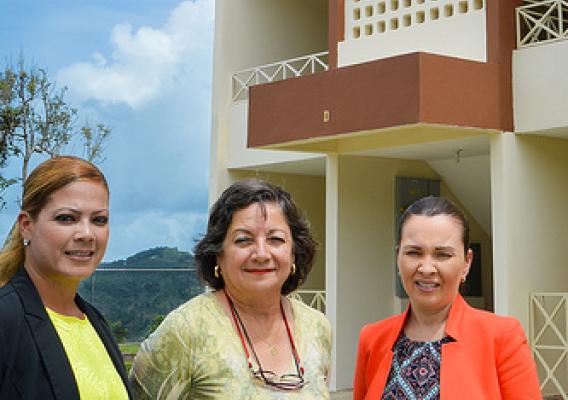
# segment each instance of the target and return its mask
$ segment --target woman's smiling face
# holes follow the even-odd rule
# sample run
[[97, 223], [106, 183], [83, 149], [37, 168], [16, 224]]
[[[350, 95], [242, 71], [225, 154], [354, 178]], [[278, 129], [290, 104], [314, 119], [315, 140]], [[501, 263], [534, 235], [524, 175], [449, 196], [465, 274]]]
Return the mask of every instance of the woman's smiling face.
[[47, 280], [75, 284], [88, 277], [93, 273], [103, 257], [107, 245], [109, 234], [109, 228], [108, 191], [103, 184], [91, 181], [77, 181], [67, 185], [51, 194], [49, 200], [41, 210], [35, 219], [26, 212], [21, 212], [18, 219], [23, 238], [31, 241], [26, 250], [25, 267], [34, 274], [38, 274]]
[[469, 249], [465, 255], [462, 234], [462, 226], [456, 218], [446, 215], [425, 216], [421, 215], [412, 215], [405, 222], [401, 232], [401, 239], [397, 256], [398, 267], [403, 285], [409, 297], [412, 307], [416, 310], [431, 312], [442, 311], [450, 306], [458, 293], [460, 283], [468, 274], [472, 259], [472, 253]]
[[263, 208], [257, 203], [253, 203], [246, 208], [236, 211], [233, 216], [224, 240], [221, 254], [216, 258], [224, 281], [226, 290], [234, 297], [244, 299], [271, 292], [279, 294], [284, 283], [290, 274], [293, 257], [293, 238], [287, 221], [279, 205], [275, 203], [265, 203]]

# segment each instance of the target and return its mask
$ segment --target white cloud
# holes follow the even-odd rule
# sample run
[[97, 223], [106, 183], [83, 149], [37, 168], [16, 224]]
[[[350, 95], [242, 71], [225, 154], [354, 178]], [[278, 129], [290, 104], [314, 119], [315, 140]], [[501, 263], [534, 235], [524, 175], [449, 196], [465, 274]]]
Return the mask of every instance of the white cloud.
[[125, 103], [134, 109], [138, 109], [158, 94], [165, 87], [174, 82], [176, 75], [186, 63], [191, 62], [193, 53], [210, 46], [214, 13], [214, 0], [186, 0], [173, 10], [164, 26], [158, 29], [146, 26], [135, 29], [128, 23], [116, 25], [112, 30], [110, 37], [112, 53], [109, 57], [98, 52], [94, 53], [90, 62], [77, 63], [59, 71], [56, 81], [68, 87], [71, 95], [79, 101], [94, 99], [106, 104]]

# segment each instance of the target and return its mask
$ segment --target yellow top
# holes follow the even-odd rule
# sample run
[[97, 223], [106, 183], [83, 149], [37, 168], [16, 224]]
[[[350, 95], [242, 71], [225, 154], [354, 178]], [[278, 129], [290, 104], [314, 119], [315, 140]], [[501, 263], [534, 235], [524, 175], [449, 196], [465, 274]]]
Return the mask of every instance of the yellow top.
[[47, 312], [62, 342], [74, 374], [81, 400], [110, 399], [128, 399], [128, 395], [124, 385], [109, 356], [104, 345], [87, 317], [83, 319], [62, 315], [46, 307]]

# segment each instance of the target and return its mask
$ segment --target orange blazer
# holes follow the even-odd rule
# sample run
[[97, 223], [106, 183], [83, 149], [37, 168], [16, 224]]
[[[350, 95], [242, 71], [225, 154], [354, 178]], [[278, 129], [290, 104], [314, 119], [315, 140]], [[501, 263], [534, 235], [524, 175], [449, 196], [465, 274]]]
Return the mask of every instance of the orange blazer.
[[[442, 351], [440, 373], [440, 400], [447, 400], [525, 400], [542, 399], [535, 365], [523, 330], [519, 322], [513, 318], [500, 316], [470, 307], [459, 294], [451, 307], [445, 330], [455, 341], [442, 345]], [[381, 398], [389, 375], [393, 354], [393, 347], [402, 329], [409, 312], [409, 306], [404, 313], [364, 326], [360, 334], [355, 374], [353, 400], [371, 399], [376, 400]]]

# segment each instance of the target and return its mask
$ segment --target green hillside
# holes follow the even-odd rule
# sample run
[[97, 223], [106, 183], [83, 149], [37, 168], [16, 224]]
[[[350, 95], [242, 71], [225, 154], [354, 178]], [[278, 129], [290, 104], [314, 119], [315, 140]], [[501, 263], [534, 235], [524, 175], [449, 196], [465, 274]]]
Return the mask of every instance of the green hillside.
[[[159, 247], [140, 252], [124, 260], [119, 260], [108, 263], [101, 263], [96, 273], [89, 279], [82, 282], [79, 291], [82, 296], [96, 306], [105, 316], [110, 323], [121, 323], [128, 331], [126, 339], [130, 341], [139, 341], [147, 336], [148, 330], [157, 316], [166, 314], [189, 299], [203, 292], [204, 288], [200, 282], [195, 271], [183, 271], [183, 269], [194, 268], [194, 259], [190, 253], [179, 251], [175, 248]], [[146, 269], [149, 271], [109, 271], [109, 269]], [[170, 269], [178, 269], [181, 271], [152, 271], [165, 268]]]

